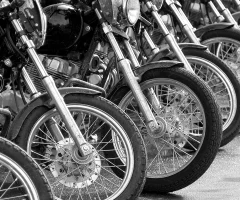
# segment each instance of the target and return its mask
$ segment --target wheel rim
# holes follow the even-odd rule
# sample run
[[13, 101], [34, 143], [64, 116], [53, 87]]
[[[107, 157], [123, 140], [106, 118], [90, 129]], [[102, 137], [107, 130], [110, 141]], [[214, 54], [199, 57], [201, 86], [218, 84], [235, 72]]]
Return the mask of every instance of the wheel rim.
[[211, 89], [218, 104], [220, 108], [223, 121], [223, 131], [227, 129], [231, 124], [236, 114], [237, 108], [237, 99], [234, 87], [229, 79], [217, 66], [205, 59], [193, 56], [186, 56], [186, 57], [191, 65], [196, 75], [202, 79]]
[[206, 41], [201, 42], [203, 45], [208, 46], [209, 50], [214, 54], [225, 62], [234, 72], [236, 76], [240, 79], [240, 41], [225, 37], [215, 37], [215, 38], [204, 40]]
[[5, 155], [0, 153], [0, 161], [1, 181], [2, 179], [0, 186], [0, 199], [10, 199], [21, 200], [24, 198], [30, 199], [31, 200], [35, 200], [39, 199], [38, 193], [36, 188], [31, 179], [23, 168], [19, 165], [13, 160]]
[[[97, 108], [86, 105], [68, 105], [68, 107], [78, 124], [81, 131], [84, 135], [91, 145], [94, 153], [93, 159], [91, 162], [84, 164], [78, 164], [70, 153], [74, 145], [74, 143], [63, 124], [55, 108], [44, 114], [35, 124], [31, 130], [28, 142], [27, 151], [40, 164], [49, 180], [56, 199], [69, 199], [73, 198], [84, 199], [115, 199], [126, 189], [131, 179], [134, 167], [134, 158], [133, 149], [128, 137], [123, 129], [116, 120], [112, 118], [109, 114], [105, 113]], [[110, 139], [107, 143], [105, 140], [107, 134], [112, 134], [112, 131], [117, 136], [124, 150], [125, 162], [124, 164], [116, 165], [111, 157], [109, 158], [103, 156], [106, 155], [105, 146], [113, 143]], [[63, 130], [65, 139], [58, 142], [50, 135], [45, 123], [49, 119], [54, 117], [57, 122], [59, 128]], [[114, 173], [113, 168], [120, 170], [124, 175], [122, 179]], [[108, 126], [109, 128], [105, 136], [102, 137], [101, 130], [104, 126]], [[90, 120], [94, 118], [94, 122]]]
[[[161, 78], [144, 81], [141, 85], [141, 89], [145, 92], [149, 89], [153, 89], [159, 100], [163, 104], [161, 109], [159, 111], [153, 110], [153, 107], [149, 101], [148, 102], [154, 114], [163, 118], [167, 124], [167, 134], [163, 137], [159, 139], [151, 138], [147, 133], [146, 126], [142, 115], [133, 96], [131, 91], [124, 96], [119, 105], [134, 121], [143, 135], [145, 142], [148, 156], [147, 173], [147, 178], [162, 178], [176, 174], [189, 165], [198, 153], [202, 145], [205, 135], [205, 115], [201, 104], [199, 100], [195, 95], [190, 88], [175, 80]], [[190, 124], [190, 121], [198, 123], [202, 126], [198, 128], [196, 125]], [[190, 145], [190, 149], [185, 148], [186, 144]], [[192, 113], [188, 112], [191, 108], [194, 112]], [[175, 127], [178, 121], [178, 131]], [[190, 126], [192, 127], [191, 132], [190, 134]], [[180, 113], [173, 112], [177, 110]], [[190, 120], [189, 115], [193, 117]]]

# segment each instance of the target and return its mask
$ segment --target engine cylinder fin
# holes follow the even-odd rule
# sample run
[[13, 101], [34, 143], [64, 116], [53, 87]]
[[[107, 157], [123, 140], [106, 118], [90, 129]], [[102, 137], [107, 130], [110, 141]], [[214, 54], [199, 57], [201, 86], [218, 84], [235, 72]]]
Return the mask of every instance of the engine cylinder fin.
[[[29, 75], [33, 82], [39, 92], [45, 92], [45, 89], [41, 81], [41, 79], [38, 72], [33, 64], [28, 64], [26, 67], [26, 69], [29, 74]], [[60, 72], [56, 71], [53, 69], [47, 68], [47, 70], [48, 74], [52, 76], [55, 81], [57, 80], [61, 80], [65, 82], [69, 79], [69, 76], [66, 75]]]

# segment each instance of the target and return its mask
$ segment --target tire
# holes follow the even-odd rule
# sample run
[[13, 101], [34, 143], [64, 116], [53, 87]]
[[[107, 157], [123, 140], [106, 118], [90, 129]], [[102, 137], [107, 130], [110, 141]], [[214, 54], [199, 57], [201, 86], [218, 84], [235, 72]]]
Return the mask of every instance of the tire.
[[[146, 192], [152, 192], [163, 193], [172, 192], [183, 188], [191, 184], [199, 178], [208, 168], [210, 166], [216, 155], [221, 141], [221, 134], [222, 130], [221, 121], [221, 117], [216, 103], [209, 89], [199, 78], [182, 68], [160, 68], [156, 69], [150, 70], [143, 74], [140, 85], [145, 95], [148, 88], [152, 88], [154, 91], [158, 88], [165, 88], [164, 83], [170, 85], [165, 87], [171, 90], [165, 90], [161, 94], [157, 95], [162, 106], [159, 106], [159, 114], [165, 120], [168, 125], [166, 134], [161, 136], [159, 140], [152, 137], [147, 133], [142, 116], [137, 104], [134, 100], [132, 93], [128, 87], [120, 87], [111, 98], [112, 101], [117, 104], [132, 118], [144, 137], [148, 157], [147, 174], [147, 178], [144, 190]], [[184, 115], [184, 112], [188, 113], [187, 110], [187, 105], [178, 116], [176, 111], [181, 110], [181, 106], [174, 108], [175, 101], [181, 103], [181, 105], [186, 101], [188, 93], [195, 97], [196, 101], [190, 101], [192, 104], [197, 105], [195, 110], [199, 109], [204, 117], [203, 123], [206, 125], [201, 129], [199, 124], [199, 132], [194, 132], [202, 136], [196, 150], [194, 151], [185, 150], [183, 145], [181, 149], [182, 142], [179, 137], [182, 133], [184, 141], [189, 143], [190, 139], [195, 139], [190, 134], [190, 127], [188, 134], [182, 131], [181, 126], [185, 126], [186, 121], [193, 121], [197, 128], [198, 123], [197, 119], [191, 118], [191, 120]], [[179, 155], [178, 159], [180, 163], [182, 160], [181, 155], [186, 160], [184, 164], [177, 169], [177, 164], [175, 163], [177, 159], [173, 160], [173, 166], [171, 166], [171, 155], [173, 159], [175, 154], [175, 158]], [[172, 127], [175, 122], [172, 118], [176, 118], [176, 122], [179, 122], [176, 126], [179, 127], [175, 134]], [[156, 165], [153, 162], [158, 155], [162, 162]], [[173, 97], [168, 99], [168, 95], [165, 99], [164, 94], [168, 94], [168, 91]], [[193, 156], [188, 161], [187, 152], [188, 152]], [[174, 85], [180, 88], [177, 92], [174, 89]], [[153, 113], [158, 113], [158, 111], [154, 107]], [[161, 174], [160, 170], [164, 169], [165, 173]], [[156, 173], [152, 171], [157, 166]], [[180, 98], [180, 94], [182, 92], [183, 99]], [[179, 96], [175, 98], [174, 94], [178, 94]], [[170, 104], [171, 100], [173, 105], [172, 109]], [[198, 100], [199, 100], [199, 104], [194, 104]], [[177, 120], [182, 117], [183, 120]], [[195, 112], [190, 115], [194, 116]], [[180, 152], [182, 155], [176, 154]], [[162, 165], [166, 163], [166, 167]], [[169, 147], [173, 149], [168, 150]], [[192, 146], [196, 146], [194, 143]]]
[[[6, 199], [4, 198], [11, 199], [20, 199], [19, 195], [14, 187], [21, 187], [17, 190], [23, 195], [28, 195], [28, 200], [49, 200], [53, 199], [52, 192], [49, 183], [40, 168], [34, 160], [29, 156], [27, 154], [24, 150], [19, 147], [6, 139], [0, 137], [0, 160], [1, 168], [0, 166], [1, 174], [1, 191], [6, 188], [4, 187], [6, 183], [5, 182], [7, 179], [8, 185], [7, 187], [12, 183], [8, 182], [11, 178], [9, 178], [9, 174], [6, 172], [11, 172], [12, 175], [13, 185], [7, 189], [11, 190], [3, 195], [2, 191], [0, 194], [1, 199]], [[3, 174], [7, 174], [6, 179], [3, 178]], [[15, 194], [17, 196], [11, 196]], [[25, 186], [24, 188], [20, 186]]]
[[[43, 168], [49, 179], [55, 178], [59, 179], [60, 186], [52, 184], [55, 181], [50, 181], [54, 195], [60, 199], [64, 199], [77, 198], [86, 200], [89, 199], [106, 199], [108, 194], [110, 199], [135, 199], [141, 192], [145, 181], [146, 155], [144, 143], [142, 138], [138, 130], [130, 118], [124, 112], [111, 102], [101, 97], [95, 97], [88, 95], [71, 94], [64, 97], [64, 99], [75, 119], [78, 123], [81, 131], [86, 131], [83, 132], [90, 143], [94, 152], [93, 160], [84, 164], [79, 164], [81, 160], [79, 158], [77, 164], [71, 154], [66, 153], [69, 149], [74, 150], [74, 144], [64, 127], [60, 117], [56, 116], [55, 120], [63, 131], [64, 139], [57, 142], [61, 147], [57, 147], [53, 142], [56, 142], [52, 136], [53, 144], [49, 149], [48, 145], [49, 141], [42, 144], [44, 140], [37, 140], [38, 137], [47, 139], [49, 136], [46, 137], [41, 134], [44, 130], [43, 124], [47, 119], [57, 115], [57, 111], [43, 106], [35, 109], [28, 117], [25, 121], [20, 131], [16, 140], [19, 145], [30, 153], [33, 157]], [[120, 166], [113, 166], [121, 160], [115, 157], [110, 160], [109, 153], [105, 151], [106, 148], [106, 135], [114, 133], [121, 143], [122, 147], [126, 152], [126, 162], [123, 168]], [[124, 180], [120, 179], [114, 174], [114, 167], [119, 169], [125, 172]], [[107, 132], [103, 132], [109, 123], [115, 131], [110, 130]], [[124, 182], [119, 184], [119, 188], [115, 190], [111, 188], [116, 186], [115, 180]], [[81, 169], [76, 172], [67, 173], [72, 169], [76, 170], [80, 165]], [[64, 159], [71, 159], [70, 162], [65, 162]], [[116, 155], [115, 150], [112, 149], [111, 152]], [[99, 185], [100, 181], [104, 187], [99, 188], [101, 184]], [[95, 133], [90, 135], [90, 130]], [[96, 194], [91, 190], [95, 190]], [[112, 181], [110, 185], [110, 178]], [[111, 167], [112, 171], [108, 167]], [[107, 141], [109, 143], [112, 141]]]
[[[215, 95], [216, 100], [221, 110], [223, 122], [223, 132], [221, 144], [221, 147], [227, 144], [233, 140], [238, 133], [240, 128], [240, 83], [232, 70], [220, 59], [215, 56], [210, 52], [204, 51], [197, 49], [188, 48], [184, 48], [183, 51], [184, 54], [193, 68], [193, 69], [198, 76], [209, 85]], [[221, 95], [219, 95], [219, 91], [224, 91]], [[214, 81], [208, 81], [212, 79]], [[218, 77], [218, 79], [215, 78]]]
[[[237, 52], [240, 46], [240, 30], [239, 30], [235, 28], [229, 28], [231, 29], [217, 30], [213, 30], [206, 33], [202, 36], [201, 40], [201, 44], [208, 46], [209, 50], [215, 55], [221, 59], [232, 69], [236, 76], [240, 79], [240, 74], [239, 61], [239, 52]], [[224, 46], [225, 49], [228, 48], [228, 45], [231, 45], [231, 48], [224, 50], [228, 53], [232, 53], [233, 54], [229, 57], [221, 53]], [[221, 45], [219, 45], [220, 43], [221, 41]]]

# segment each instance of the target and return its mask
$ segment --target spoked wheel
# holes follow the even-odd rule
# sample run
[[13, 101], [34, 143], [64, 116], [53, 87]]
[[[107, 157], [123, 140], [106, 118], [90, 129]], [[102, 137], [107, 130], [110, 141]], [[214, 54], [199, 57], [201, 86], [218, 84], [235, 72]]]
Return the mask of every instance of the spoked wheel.
[[222, 137], [221, 146], [228, 144], [238, 133], [240, 126], [240, 84], [237, 78], [231, 69], [223, 62], [218, 58], [212, 54], [208, 52], [196, 49], [187, 49], [182, 49], [184, 54], [191, 65], [196, 75], [202, 79], [211, 89], [218, 104], [220, 108], [221, 113], [223, 122], [223, 133]]
[[20, 200], [25, 199], [32, 200], [53, 199], [53, 197], [50, 186], [46, 178], [38, 165], [33, 160], [29, 155], [16, 145], [6, 139], [0, 138], [0, 195], [0, 199], [9, 199]]
[[[221, 138], [221, 119], [219, 111], [210, 91], [200, 79], [184, 69], [177, 68], [156, 69], [146, 72], [142, 78], [141, 87], [156, 118], [160, 122], [166, 124], [166, 129], [165, 134], [158, 136], [149, 134], [145, 124], [145, 120], [131, 91], [127, 87], [123, 87], [116, 92], [112, 99], [116, 103], [132, 118], [144, 137], [148, 156], [147, 169], [147, 179], [144, 190], [150, 192], [159, 192], [163, 193], [177, 190], [187, 186], [199, 178], [207, 169], [213, 160], [218, 150]], [[192, 148], [191, 150], [184, 148], [187, 142]], [[153, 99], [158, 98], [159, 104]]]
[[201, 41], [202, 44], [208, 46], [209, 50], [214, 54], [225, 62], [234, 72], [236, 76], [240, 79], [240, 32], [239, 30], [231, 29], [227, 29], [222, 31], [220, 30], [211, 31], [205, 34], [204, 35]]
[[[17, 140], [40, 165], [44, 171], [50, 182], [56, 199], [77, 199], [82, 200], [95, 199], [99, 200], [106, 199], [135, 199], [141, 192], [145, 178], [146, 157], [144, 144], [141, 136], [134, 124], [122, 111], [113, 104], [103, 98], [84, 95], [70, 95], [65, 99], [72, 114], [85, 138], [89, 143], [93, 152], [88, 158], [84, 159], [78, 154], [78, 151], [59, 114], [56, 109], [47, 109], [45, 106], [40, 108], [30, 115], [22, 127]], [[64, 138], [58, 140], [51, 134], [48, 121], [54, 119]], [[122, 158], [115, 152], [116, 141], [124, 153]], [[116, 137], [117, 141], [112, 138], [113, 133]]]

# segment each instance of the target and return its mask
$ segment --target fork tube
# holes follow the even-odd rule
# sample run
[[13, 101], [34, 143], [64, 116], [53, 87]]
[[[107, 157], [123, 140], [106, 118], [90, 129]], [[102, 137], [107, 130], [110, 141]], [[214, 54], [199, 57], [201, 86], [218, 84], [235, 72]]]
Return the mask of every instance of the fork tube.
[[137, 58], [136, 57], [131, 45], [130, 44], [128, 40], [124, 39], [124, 43], [125, 47], [127, 50], [129, 57], [131, 61], [131, 62], [135, 68], [139, 68], [140, 67], [140, 63], [139, 63]]
[[221, 22], [224, 21], [224, 18], [219, 12], [211, 0], [210, 2], [209, 0], [208, 4], [217, 18], [217, 22]]
[[220, 13], [223, 15], [226, 20], [227, 21], [231, 23], [233, 23], [238, 26], [237, 22], [236, 21], [233, 17], [228, 8], [225, 7], [221, 0], [214, 0], [217, 5], [218, 5], [220, 9]]
[[[24, 34], [20, 34], [20, 38], [23, 44], [26, 45], [28, 54], [32, 60], [38, 70], [41, 77], [46, 90], [50, 96], [54, 105], [55, 105], [63, 120], [78, 149], [81, 154], [81, 155], [86, 156], [93, 152], [92, 151], [79, 129], [73, 118], [64, 101], [63, 98], [56, 87], [56, 86], [52, 77], [48, 75], [48, 74], [37, 54], [34, 48], [34, 45], [32, 41], [28, 39], [28, 37]], [[11, 22], [17, 33], [24, 33], [23, 29], [21, 25], [17, 19], [11, 19]]]
[[181, 15], [184, 19], [184, 22], [188, 24], [188, 25], [192, 30], [193, 32], [197, 29], [193, 27], [186, 15], [183, 11], [182, 8], [178, 7], [178, 10]]
[[240, 0], [233, 0], [237, 7], [237, 10], [240, 11]]
[[158, 130], [160, 128], [148, 104], [143, 93], [139, 84], [131, 68], [131, 66], [129, 60], [125, 58], [120, 48], [118, 43], [115, 38], [111, 30], [111, 27], [107, 25], [107, 23], [102, 20], [102, 17], [97, 8], [95, 11], [101, 23], [103, 30], [107, 37], [115, 53], [118, 60], [118, 63], [123, 74], [140, 108], [145, 118], [147, 123], [146, 123], [151, 132]]
[[63, 136], [61, 131], [58, 125], [58, 124], [54, 118], [53, 117], [51, 118], [48, 120], [47, 119], [46, 125], [50, 132], [51, 133], [53, 134], [55, 140], [58, 142], [64, 139], [64, 136]]
[[187, 17], [184, 17], [179, 11], [174, 2], [170, 1], [165, 1], [168, 2], [168, 6], [170, 7], [178, 21], [182, 26], [185, 34], [186, 34], [190, 41], [196, 44], [200, 44], [200, 43], [199, 39], [198, 39], [193, 31], [192, 24], [190, 27], [189, 24], [190, 24], [189, 20], [186, 20]]
[[[161, 107], [159, 100], [156, 95], [153, 89], [154, 88], [149, 88], [145, 93], [146, 96], [149, 101], [152, 105], [155, 111], [158, 111]], [[140, 65], [135, 55], [129, 42], [130, 41], [124, 40], [124, 44], [126, 49], [127, 50], [131, 61], [135, 68], [141, 67], [140, 66]], [[154, 46], [155, 47], [155, 46], [153, 42], [152, 42]], [[149, 37], [151, 40], [150, 36]], [[153, 48], [155, 49], [157, 48], [155, 48]], [[158, 51], [159, 53], [159, 50]]]
[[[25, 67], [23, 67], [21, 73], [25, 83], [30, 91], [31, 95], [31, 99], [32, 97], [33, 99], [38, 97], [42, 94], [39, 92], [38, 92], [29, 75]], [[55, 119], [53, 118], [52, 118], [47, 121], [47, 126], [50, 131], [53, 135], [56, 140], [56, 141], [60, 141], [64, 139], [64, 138], [59, 128]]]
[[126, 80], [133, 93], [134, 96], [146, 120], [147, 124], [151, 131], [153, 131], [157, 129], [158, 127], [158, 125], [154, 116], [147, 102], [139, 84], [137, 81], [137, 79], [133, 73], [130, 63], [127, 59], [125, 59], [117, 42], [114, 36], [110, 31], [108, 34], [107, 32], [107, 36], [114, 50], [119, 61], [120, 68], [123, 73]]
[[145, 3], [150, 11], [151, 11], [152, 15], [156, 21], [156, 24], [157, 22], [159, 28], [160, 28], [162, 33], [168, 44], [172, 50], [176, 55], [180, 62], [184, 63], [185, 68], [191, 72], [195, 73], [194, 72], [191, 66], [183, 53], [173, 35], [173, 34], [170, 33], [162, 20], [155, 5], [151, 4], [153, 3], [149, 1]]
[[155, 45], [150, 36], [146, 30], [145, 28], [143, 31], [143, 35], [146, 41], [151, 49], [152, 54], [154, 55], [158, 53], [160, 51], [158, 47]]

